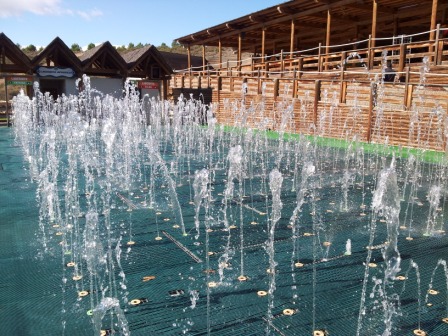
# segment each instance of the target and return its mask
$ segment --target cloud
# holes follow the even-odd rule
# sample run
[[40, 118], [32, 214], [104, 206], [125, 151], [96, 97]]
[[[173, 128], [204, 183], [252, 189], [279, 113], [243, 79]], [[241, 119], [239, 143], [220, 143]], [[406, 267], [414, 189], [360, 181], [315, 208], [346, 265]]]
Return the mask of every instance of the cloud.
[[62, 15], [78, 16], [86, 20], [89, 20], [95, 17], [102, 16], [103, 14], [100, 10], [96, 9], [86, 10], [75, 10], [68, 8], [66, 8], [61, 0], [15, 0], [11, 1], [7, 0], [0, 0], [0, 17], [5, 18], [10, 17], [19, 16], [25, 13], [31, 13], [36, 15], [49, 16], [64, 16]]
[[103, 15], [102, 11], [101, 11], [97, 9], [93, 9], [89, 11], [76, 11], [76, 14], [85, 19], [86, 20], [90, 20], [93, 18], [98, 17]]

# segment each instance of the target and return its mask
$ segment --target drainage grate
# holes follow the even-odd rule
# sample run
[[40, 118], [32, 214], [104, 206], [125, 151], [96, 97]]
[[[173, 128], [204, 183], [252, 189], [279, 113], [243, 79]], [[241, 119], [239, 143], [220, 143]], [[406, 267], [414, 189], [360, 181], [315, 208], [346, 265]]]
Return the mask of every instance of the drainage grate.
[[198, 257], [191, 251], [167, 232], [163, 230], [162, 229], [162, 233], [177, 246], [195, 261], [195, 262], [200, 263], [203, 261]]

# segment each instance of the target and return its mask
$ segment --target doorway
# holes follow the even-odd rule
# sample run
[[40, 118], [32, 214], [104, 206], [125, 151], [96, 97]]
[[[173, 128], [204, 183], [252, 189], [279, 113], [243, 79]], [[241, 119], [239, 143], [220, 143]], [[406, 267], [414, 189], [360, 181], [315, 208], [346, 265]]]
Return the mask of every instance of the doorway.
[[44, 93], [49, 92], [53, 99], [57, 99], [57, 97], [62, 95], [65, 91], [65, 80], [61, 79], [40, 79], [39, 84], [40, 82], [40, 89], [42, 93]]

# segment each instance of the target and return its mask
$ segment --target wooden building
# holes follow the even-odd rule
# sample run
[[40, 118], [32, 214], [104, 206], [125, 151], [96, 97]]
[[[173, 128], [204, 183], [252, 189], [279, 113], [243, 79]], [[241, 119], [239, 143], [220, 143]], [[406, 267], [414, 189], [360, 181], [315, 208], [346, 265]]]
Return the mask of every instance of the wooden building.
[[[166, 99], [170, 91], [168, 84], [174, 69], [186, 68], [188, 64], [188, 59], [193, 60], [196, 66], [202, 65], [202, 58], [176, 54], [160, 53], [155, 46], [150, 45], [120, 54], [108, 41], [82, 53], [75, 54], [58, 36], [41, 51], [28, 54], [23, 52], [20, 48], [3, 33], [0, 33], [0, 75], [4, 80], [4, 88], [0, 94], [0, 112], [8, 111], [8, 101], [22, 88], [31, 96], [33, 92], [32, 86], [34, 82], [39, 82], [41, 92], [48, 92], [55, 97], [62, 95], [76, 94], [78, 91], [77, 80], [84, 75], [89, 76], [91, 87], [105, 94], [121, 97], [123, 93], [123, 84], [126, 79], [131, 78], [136, 82], [141, 93]], [[6, 91], [10, 85], [10, 92]]]
[[[448, 132], [442, 125], [448, 124], [448, 44], [447, 37], [448, 29], [444, 25], [447, 15], [447, 1], [425, 0], [417, 2], [408, 0], [292, 0], [176, 39], [188, 49], [195, 45], [202, 45], [204, 52], [208, 46], [218, 47], [219, 62], [211, 66], [216, 70], [198, 69], [181, 71], [172, 76], [171, 87], [185, 91], [203, 89], [211, 92], [214, 111], [219, 123], [233, 126], [265, 129], [315, 135], [326, 137], [438, 150], [446, 150]], [[232, 47], [238, 56], [235, 61], [221, 60], [223, 47]], [[393, 82], [384, 81], [387, 60], [391, 62], [396, 75]], [[245, 117], [235, 114], [236, 110], [247, 111]], [[251, 53], [250, 59], [241, 59], [244, 52]]]

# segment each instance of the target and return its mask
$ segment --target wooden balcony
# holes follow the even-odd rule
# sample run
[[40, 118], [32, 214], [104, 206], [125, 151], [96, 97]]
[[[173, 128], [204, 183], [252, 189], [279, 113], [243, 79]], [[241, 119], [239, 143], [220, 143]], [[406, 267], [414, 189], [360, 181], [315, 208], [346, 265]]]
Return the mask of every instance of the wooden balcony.
[[[267, 57], [253, 57], [244, 65], [228, 62], [226, 66], [207, 71], [194, 71], [177, 73], [170, 81], [171, 88], [198, 90], [205, 88], [212, 92], [212, 102], [219, 122], [226, 125], [288, 131], [293, 133], [312, 134], [326, 137], [348, 139], [355, 137], [361, 141], [445, 151], [448, 134], [443, 126], [448, 119], [448, 63], [445, 59], [448, 53], [448, 39], [437, 39], [433, 41], [402, 42], [398, 44], [391, 44], [384, 40], [381, 45], [374, 47], [371, 40], [357, 42], [368, 46], [353, 50], [353, 45], [335, 46], [336, 51], [324, 53], [322, 45], [315, 49], [297, 52], [293, 54], [281, 53]], [[390, 83], [382, 81], [385, 60], [391, 60], [396, 74], [395, 81]], [[228, 107], [239, 103], [251, 111], [244, 125], [235, 113], [237, 109]], [[293, 108], [293, 112], [285, 130], [285, 107], [289, 103]]]

